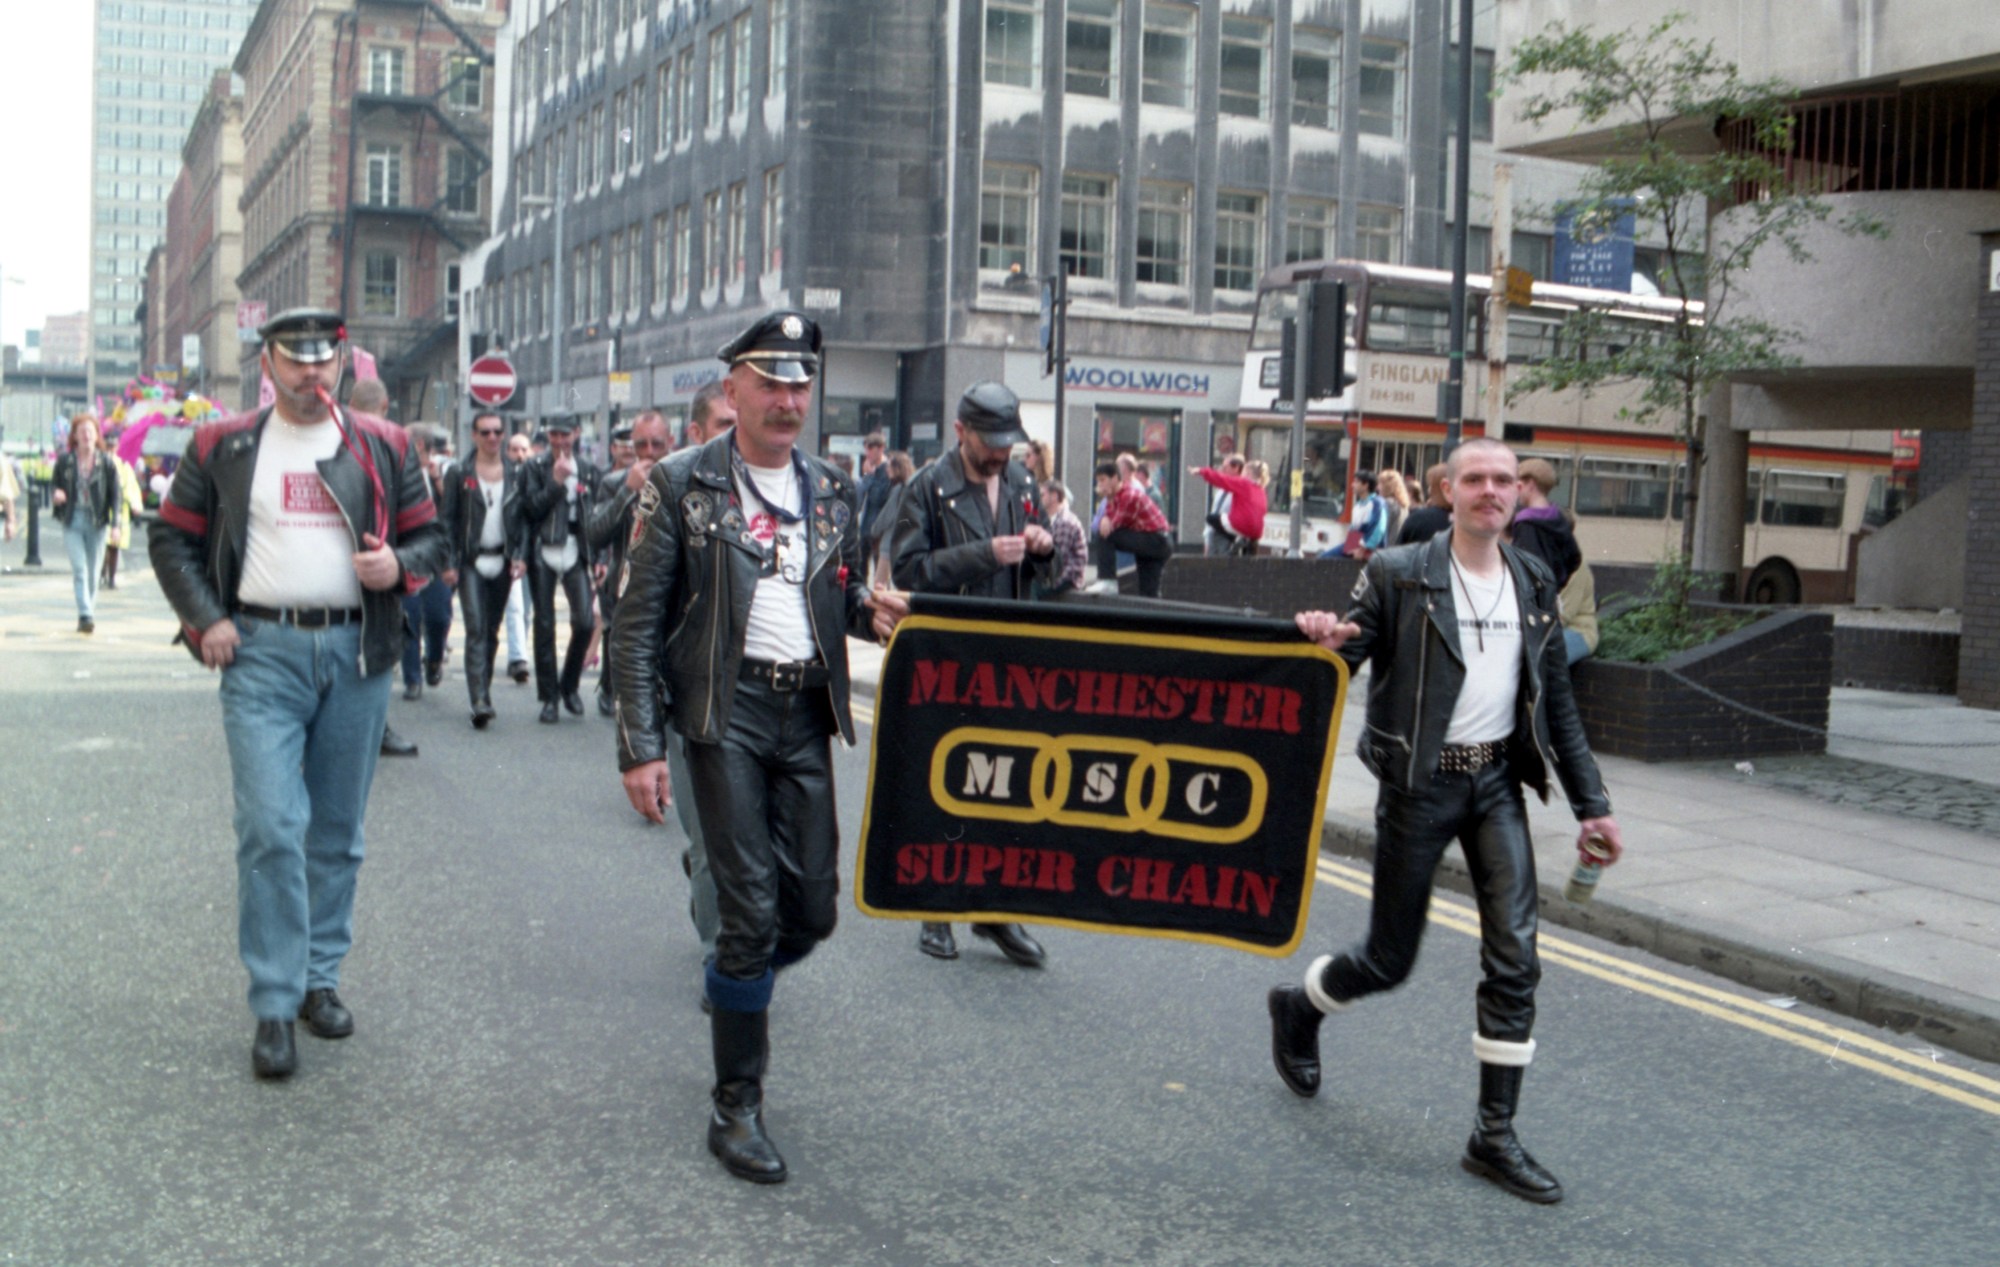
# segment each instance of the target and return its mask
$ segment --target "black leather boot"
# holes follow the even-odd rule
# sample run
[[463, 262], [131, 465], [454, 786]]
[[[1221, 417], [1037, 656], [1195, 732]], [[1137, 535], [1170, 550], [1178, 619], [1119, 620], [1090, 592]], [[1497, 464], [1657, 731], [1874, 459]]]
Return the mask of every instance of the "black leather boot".
[[758, 1183], [778, 1183], [786, 1180], [786, 1164], [763, 1129], [761, 1085], [768, 1059], [768, 1012], [736, 1012], [717, 1006], [711, 1013], [712, 1046], [716, 1077], [707, 1139], [709, 1149], [734, 1176]]
[[1274, 1066], [1285, 1085], [1300, 1096], [1310, 1098], [1316, 1095], [1321, 1083], [1318, 1034], [1323, 1016], [1301, 986], [1279, 986], [1269, 990], [1267, 1004], [1272, 1022], [1272, 1049]]
[[1481, 1063], [1481, 1092], [1476, 1125], [1461, 1163], [1463, 1168], [1530, 1202], [1551, 1205], [1564, 1197], [1560, 1182], [1528, 1154], [1517, 1139], [1512, 1125], [1524, 1069], [1520, 1066], [1506, 1066]]

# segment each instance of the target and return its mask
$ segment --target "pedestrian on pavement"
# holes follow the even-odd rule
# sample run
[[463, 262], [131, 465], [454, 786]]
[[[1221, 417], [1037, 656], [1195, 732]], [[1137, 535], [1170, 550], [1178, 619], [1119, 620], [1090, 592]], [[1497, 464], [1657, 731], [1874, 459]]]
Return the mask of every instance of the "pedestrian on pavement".
[[[529, 661], [531, 644], [528, 637], [526, 615], [528, 583], [525, 577], [525, 555], [522, 570], [516, 573], [509, 588], [504, 622], [505, 626], [508, 662], [507, 673], [517, 686], [526, 684], [532, 677]], [[517, 483], [521, 468], [533, 455], [530, 436], [524, 432], [517, 432], [507, 438], [505, 450], [507, 460], [512, 466]]]
[[775, 969], [800, 961], [834, 930], [838, 900], [838, 841], [830, 736], [852, 743], [846, 635], [887, 637], [908, 605], [890, 591], [871, 591], [863, 584], [855, 486], [837, 467], [798, 450], [819, 365], [820, 331], [803, 313], [780, 310], [758, 320], [723, 348], [726, 392], [739, 417], [733, 430], [655, 467], [637, 501], [624, 590], [612, 637], [620, 769], [630, 803], [651, 822], [662, 822], [673, 795], [666, 757], [669, 726], [686, 739], [693, 794], [717, 887], [722, 927], [703, 983], [710, 1003], [715, 1080], [707, 1145], [733, 1175], [762, 1184], [783, 1181], [787, 1166], [764, 1130], [762, 1086], [769, 1053], [768, 1015]]
[[[599, 602], [603, 626], [608, 631], [614, 617], [633, 505], [654, 464], [667, 456], [673, 445], [669, 425], [659, 410], [642, 410], [625, 429], [628, 460], [624, 467], [604, 476], [586, 530], [593, 557], [604, 560], [607, 580], [600, 588]], [[610, 717], [614, 711], [609, 655], [605, 654], [597, 692], [599, 713]]]
[[1412, 499], [1400, 473], [1392, 469], [1385, 469], [1378, 474], [1379, 495], [1387, 517], [1384, 545], [1393, 545], [1399, 541], [1401, 529], [1412, 506]]
[[1409, 511], [1395, 540], [1396, 544], [1409, 545], [1427, 540], [1450, 527], [1451, 513], [1445, 498], [1444, 487], [1446, 464], [1441, 462], [1430, 467], [1426, 473], [1425, 482], [1428, 493], [1424, 504]]
[[1208, 532], [1218, 532], [1224, 548], [1211, 548], [1208, 553], [1243, 556], [1254, 555], [1261, 541], [1267, 510], [1268, 465], [1261, 461], [1247, 463], [1240, 455], [1229, 455], [1221, 468], [1189, 467], [1190, 473], [1196, 474], [1216, 491], [1218, 507], [1209, 514]]
[[1521, 785], [1532, 785], [1546, 801], [1551, 775], [1559, 779], [1581, 827], [1577, 846], [1601, 837], [1615, 863], [1622, 841], [1578, 716], [1565, 659], [1555, 581], [1541, 561], [1502, 542], [1517, 497], [1517, 460], [1503, 444], [1483, 437], [1462, 443], [1449, 458], [1446, 491], [1454, 516], [1452, 530], [1423, 544], [1376, 553], [1366, 565], [1345, 615], [1310, 610], [1296, 617], [1300, 631], [1354, 666], [1370, 665], [1367, 733], [1358, 755], [1379, 781], [1372, 909], [1365, 941], [1339, 956], [1321, 956], [1308, 967], [1303, 987], [1279, 986], [1268, 993], [1276, 1071], [1293, 1092], [1311, 1098], [1321, 1086], [1318, 1033], [1322, 1017], [1403, 982], [1414, 965], [1439, 858], [1455, 837], [1465, 852], [1481, 919], [1483, 968], [1472, 1047], [1481, 1072], [1478, 1112], [1462, 1165], [1533, 1203], [1560, 1201], [1561, 1184], [1521, 1146], [1512, 1127], [1523, 1074], [1534, 1054], [1538, 890]]
[[[585, 530], [603, 478], [596, 465], [576, 455], [577, 419], [570, 415], [558, 415], [545, 420], [549, 451], [531, 460], [522, 471], [521, 507], [533, 548], [529, 562], [535, 676], [542, 723], [557, 724], [559, 706], [580, 717], [584, 712], [579, 689], [595, 621], [592, 555]], [[556, 651], [555, 595], [560, 587], [569, 610], [570, 636], [559, 672]]]
[[1587, 561], [1579, 561], [1577, 568], [1560, 592], [1561, 615], [1568, 663], [1572, 665], [1593, 655], [1600, 639], [1593, 573]]
[[1165, 564], [1173, 550], [1167, 519], [1138, 481], [1136, 474], [1121, 477], [1119, 464], [1109, 461], [1096, 467], [1095, 482], [1096, 494], [1103, 504], [1096, 522], [1097, 541], [1095, 547], [1099, 582], [1117, 586], [1117, 554], [1121, 551], [1135, 556], [1140, 596], [1159, 597]]
[[1023, 464], [1036, 487], [1043, 488], [1057, 478], [1054, 468], [1053, 451], [1049, 442], [1041, 439], [1031, 439], [1026, 443]]
[[861, 527], [864, 561], [879, 551], [883, 539], [893, 528], [893, 520], [884, 519], [883, 512], [892, 489], [892, 481], [887, 465], [886, 437], [879, 430], [868, 434], [864, 440], [864, 451], [858, 479], [858, 495], [861, 501]]
[[283, 1078], [295, 1071], [294, 1019], [322, 1038], [346, 1037], [355, 1023], [338, 994], [341, 964], [352, 942], [355, 881], [363, 855], [363, 820], [404, 632], [399, 596], [443, 568], [449, 545], [423, 481], [420, 452], [400, 427], [331, 407], [341, 374], [346, 330], [339, 314], [295, 308], [263, 326], [262, 370], [277, 392], [271, 408], [197, 428], [149, 537], [151, 562], [193, 653], [221, 676], [220, 698], [233, 778], [237, 848], [239, 951], [250, 978], [249, 1005], [257, 1022], [251, 1062], [258, 1077]]
[[[459, 578], [455, 549], [446, 567], [423, 588], [403, 598], [408, 629], [403, 651], [402, 672], [405, 701], [420, 700], [425, 686], [441, 686], [444, 660], [452, 624], [452, 597]], [[452, 520], [444, 493], [449, 464], [444, 452], [449, 440], [437, 424], [418, 422], [408, 428], [412, 441], [424, 455], [425, 484], [448, 526]]]
[[1555, 576], [1559, 589], [1568, 585], [1571, 577], [1583, 563], [1582, 553], [1565, 510], [1550, 500], [1558, 479], [1552, 465], [1543, 459], [1531, 458], [1520, 463], [1521, 492], [1520, 508], [1516, 511], [1509, 535], [1510, 542], [1518, 549], [1539, 557]]
[[107, 535], [116, 517], [121, 492], [115, 467], [99, 452], [97, 420], [87, 412], [73, 416], [66, 449], [53, 470], [51, 501], [55, 517], [62, 523], [65, 547], [71, 566], [79, 633], [94, 633], [96, 602]]
[[1054, 597], [1080, 589], [1083, 585], [1088, 558], [1085, 528], [1072, 509], [1068, 489], [1058, 481], [1050, 480], [1042, 485], [1041, 503], [1054, 545], [1054, 561], [1051, 578], [1043, 593], [1043, 597]]
[[12, 540], [16, 530], [17, 503], [21, 495], [21, 483], [12, 458], [0, 452], [0, 534], [0, 540]]
[[441, 482], [444, 493], [442, 512], [450, 533], [466, 643], [464, 669], [474, 729], [485, 729], [497, 714], [491, 699], [491, 680], [510, 590], [525, 570], [527, 548], [519, 508], [520, 475], [518, 467], [504, 452], [506, 425], [500, 414], [486, 410], [473, 417], [474, 454], [448, 472]]
[[878, 519], [881, 529], [870, 546], [864, 543], [868, 551], [869, 583], [873, 586], [888, 584], [893, 570], [894, 526], [900, 515], [901, 503], [916, 472], [914, 461], [906, 451], [897, 450], [890, 452], [884, 464], [890, 485], [890, 492]]
[[[959, 400], [954, 427], [958, 444], [912, 478], [899, 507], [892, 551], [894, 584], [909, 593], [950, 594], [1016, 601], [1031, 599], [1035, 585], [1053, 584], [1057, 562], [1054, 540], [1042, 515], [1037, 490], [1024, 467], [1011, 459], [1012, 446], [1026, 441], [1015, 394], [999, 382], [983, 381], [970, 385]], [[1046, 958], [1042, 946], [1018, 923], [974, 923], [972, 934], [993, 943], [1010, 961], [1025, 967], [1040, 967]], [[919, 929], [919, 952], [946, 961], [959, 955], [950, 923], [926, 920]]]
[[119, 492], [114, 520], [107, 531], [100, 585], [103, 590], [116, 589], [116, 573], [121, 552], [130, 548], [134, 513], [143, 510], [143, 499], [137, 478], [131, 467], [118, 456], [110, 439], [104, 436], [99, 440], [100, 460], [110, 465], [116, 476]]

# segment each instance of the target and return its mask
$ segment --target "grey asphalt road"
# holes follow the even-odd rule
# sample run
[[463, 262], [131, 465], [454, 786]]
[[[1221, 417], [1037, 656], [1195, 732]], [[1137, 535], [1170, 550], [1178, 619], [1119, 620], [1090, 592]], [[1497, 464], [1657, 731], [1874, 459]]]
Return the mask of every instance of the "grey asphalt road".
[[[617, 793], [609, 722], [537, 726], [528, 689], [502, 686], [495, 729], [471, 732], [458, 679], [391, 715], [424, 755], [380, 768], [354, 949], [343, 982], [359, 1031], [339, 1044], [301, 1036], [302, 1073], [281, 1086], [253, 1080], [234, 938], [229, 785], [212, 680], [147, 626], [107, 621], [92, 644], [0, 600], [0, 1263], [41, 1264], [1129, 1264], [1852, 1264], [1992, 1262], [1999, 1229], [2000, 1069], [1858, 1051], [1906, 1042], [1800, 1009], [1758, 1021], [1725, 983], [1566, 933], [1547, 970], [1522, 1137], [1570, 1188], [1563, 1206], [1530, 1208], [1457, 1169], [1477, 1083], [1469, 1045], [1477, 947], [1444, 902], [1411, 985], [1327, 1023], [1328, 1088], [1310, 1104], [1286, 1093], [1269, 1067], [1263, 990], [1361, 930], [1366, 908], [1337, 862], [1319, 887], [1306, 950], [1284, 963], [1190, 944], [1048, 930], [1051, 968], [1027, 973], [971, 939], [955, 964], [918, 956], [913, 925], [844, 914], [834, 941], [779, 983], [769, 1123], [793, 1170], [788, 1185], [761, 1189], [728, 1178], [703, 1148], [708, 1045], [675, 832], [642, 826]], [[841, 817], [851, 863], [866, 750], [841, 755]]]

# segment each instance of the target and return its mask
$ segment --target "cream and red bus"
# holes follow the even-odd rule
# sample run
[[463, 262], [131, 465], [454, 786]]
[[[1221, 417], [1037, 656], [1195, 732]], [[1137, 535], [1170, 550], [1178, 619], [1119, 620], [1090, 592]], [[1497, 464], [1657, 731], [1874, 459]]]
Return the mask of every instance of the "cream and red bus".
[[[1296, 284], [1303, 280], [1341, 281], [1348, 287], [1348, 370], [1357, 380], [1341, 397], [1310, 403], [1303, 465], [1304, 551], [1317, 555], [1344, 539], [1342, 516], [1356, 472], [1393, 469], [1418, 477], [1441, 458], [1445, 429], [1438, 416], [1438, 397], [1447, 376], [1450, 273], [1356, 261], [1303, 261], [1271, 270], [1262, 278], [1242, 383], [1236, 442], [1241, 453], [1268, 461], [1274, 474], [1263, 545], [1281, 553], [1290, 542], [1292, 411], [1278, 380], [1281, 324], [1296, 309]], [[1524, 457], [1544, 457], [1559, 474], [1555, 500], [1575, 514], [1579, 544], [1593, 563], [1651, 565], [1680, 548], [1682, 446], [1668, 426], [1620, 417], [1639, 397], [1635, 384], [1509, 395], [1498, 431], [1485, 429], [1487, 276], [1468, 278], [1467, 434], [1495, 433]], [[1745, 506], [1744, 595], [1760, 603], [1851, 600], [1853, 549], [1864, 526], [1879, 526], [1900, 509], [1900, 481], [1891, 474], [1891, 432], [1793, 431], [1751, 433]], [[1682, 309], [1675, 299], [1536, 283], [1532, 305], [1508, 309], [1507, 346], [1510, 378], [1539, 359], [1563, 353], [1565, 319], [1579, 308], [1603, 312], [1605, 339], [1661, 337]]]

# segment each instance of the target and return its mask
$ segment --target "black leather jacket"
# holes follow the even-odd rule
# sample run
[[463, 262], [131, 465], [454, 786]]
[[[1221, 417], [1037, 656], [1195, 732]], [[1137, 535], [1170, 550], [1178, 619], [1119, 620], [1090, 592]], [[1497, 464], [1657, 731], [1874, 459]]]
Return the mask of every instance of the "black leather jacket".
[[[234, 612], [247, 540], [256, 459], [270, 412], [266, 410], [198, 427], [148, 534], [150, 559], [165, 594], [183, 625], [182, 637], [198, 657], [200, 632]], [[420, 454], [402, 427], [368, 415], [346, 414], [345, 419], [371, 454], [386, 496], [389, 539], [404, 573], [402, 586], [380, 591], [363, 588], [362, 670], [368, 676], [400, 664], [404, 625], [401, 599], [450, 565], [450, 544], [425, 483]], [[322, 480], [345, 519], [358, 552], [363, 532], [373, 532], [375, 497], [371, 479], [345, 444], [333, 456], [316, 464]]]
[[606, 593], [615, 605], [625, 554], [626, 540], [629, 535], [632, 510], [636, 503], [637, 493], [627, 487], [627, 467], [606, 473], [602, 478], [598, 495], [585, 522], [585, 535], [593, 558], [606, 563], [608, 570]]
[[[554, 454], [551, 450], [522, 464], [520, 471], [520, 505], [531, 545], [561, 546], [570, 539], [566, 489], [553, 475]], [[601, 471], [595, 464], [572, 454], [575, 472], [572, 478], [578, 487], [577, 524], [586, 530], [603, 479]], [[595, 561], [586, 531], [578, 532], [579, 563], [586, 566]]]
[[[96, 458], [90, 480], [93, 485], [96, 522], [86, 526], [95, 528], [110, 525], [116, 518], [122, 496], [115, 462], [101, 451]], [[64, 505], [52, 507], [54, 515], [66, 528], [70, 523], [77, 507], [83, 504], [83, 485], [75, 453], [72, 449], [59, 457], [52, 473], [52, 488], [63, 490], [66, 498]]]
[[[448, 566], [462, 573], [472, 568], [479, 555], [488, 509], [479, 481], [475, 458], [450, 465], [439, 480], [439, 514], [450, 535]], [[503, 476], [500, 509], [502, 520], [502, 550], [508, 564], [526, 559], [528, 551], [528, 534], [520, 509], [521, 465], [503, 459]]]
[[893, 579], [899, 587], [913, 592], [940, 593], [1019, 600], [1031, 598], [1030, 583], [1037, 573], [1052, 582], [1057, 564], [1054, 555], [1026, 555], [1021, 563], [1007, 567], [997, 561], [990, 539], [996, 536], [1019, 534], [1030, 524], [1047, 529], [1032, 480], [1021, 463], [1010, 461], [1002, 477], [997, 516], [990, 516], [986, 486], [966, 478], [959, 449], [953, 449], [909, 479], [899, 499], [891, 549]]
[[[633, 506], [635, 528], [609, 638], [621, 772], [664, 757], [666, 725], [694, 742], [719, 742], [726, 731], [742, 664], [752, 598], [757, 587], [762, 549], [753, 536], [731, 476], [732, 431], [656, 464]], [[846, 636], [872, 637], [862, 572], [855, 490], [851, 478], [829, 463], [808, 457], [811, 503], [805, 513], [812, 530], [806, 580], [808, 616], [821, 661], [830, 670], [829, 700], [842, 740], [853, 743]]]
[[[1452, 533], [1443, 533], [1425, 542], [1375, 552], [1356, 583], [1346, 618], [1362, 627], [1338, 652], [1352, 667], [1370, 664], [1366, 727], [1358, 752], [1365, 766], [1385, 783], [1409, 793], [1423, 790], [1436, 773], [1447, 728], [1465, 675], [1452, 590], [1449, 549]], [[1503, 544], [1502, 555], [1511, 572], [1521, 611], [1523, 655], [1514, 734], [1508, 742], [1508, 762], [1516, 778], [1549, 800], [1551, 771], [1560, 782], [1578, 820], [1610, 815], [1611, 811], [1576, 708], [1568, 670], [1554, 577], [1540, 560]]]

